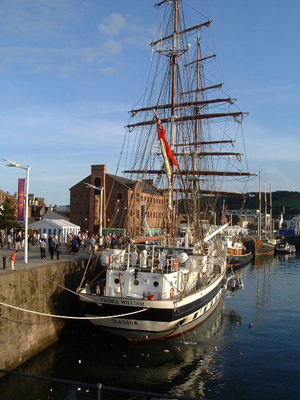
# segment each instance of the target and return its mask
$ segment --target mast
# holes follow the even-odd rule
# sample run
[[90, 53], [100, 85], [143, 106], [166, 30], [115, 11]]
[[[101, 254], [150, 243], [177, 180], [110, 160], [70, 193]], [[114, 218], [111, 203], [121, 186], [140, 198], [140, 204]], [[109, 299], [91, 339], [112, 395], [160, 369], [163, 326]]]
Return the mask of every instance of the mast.
[[[200, 76], [200, 34], [198, 29], [197, 45], [196, 64], [196, 90], [195, 103], [197, 104], [199, 101]], [[195, 172], [197, 170], [198, 162], [198, 156], [197, 151], [198, 149], [199, 121], [196, 121], [195, 125], [194, 138], [194, 151], [192, 154], [192, 167]], [[192, 182], [192, 197], [195, 219], [193, 222], [196, 227], [196, 221], [199, 217], [198, 215], [197, 198], [196, 194], [197, 182], [196, 175]], [[200, 106], [196, 105], [195, 110], [195, 115], [199, 115], [199, 107]]]
[[[155, 7], [164, 6], [166, 13], [162, 27], [150, 45], [155, 55], [151, 60], [151, 66], [147, 89], [144, 93], [142, 101], [130, 111], [131, 118], [127, 127], [127, 140], [133, 144], [133, 150], [124, 164], [123, 173], [133, 175], [139, 180], [149, 179], [167, 198], [164, 214], [167, 218], [167, 231], [171, 239], [174, 233], [177, 212], [174, 208], [177, 199], [182, 202], [182, 214], [194, 228], [195, 237], [202, 237], [203, 220], [209, 220], [219, 195], [229, 195], [236, 180], [244, 182], [253, 175], [245, 170], [241, 160], [244, 152], [236, 146], [235, 140], [230, 140], [228, 132], [233, 124], [236, 129], [236, 138], [242, 131], [239, 127], [244, 117], [247, 113], [232, 109], [235, 99], [221, 91], [222, 83], [212, 82], [205, 77], [205, 66], [210, 62], [214, 63], [216, 55], [209, 51], [209, 46], [202, 47], [202, 43], [210, 33], [206, 31], [212, 21], [203, 22], [186, 29], [182, 0], [158, 0]], [[152, 111], [157, 112], [161, 124], [165, 129], [165, 138], [167, 145], [164, 152], [158, 130], [159, 144], [157, 140], [155, 125], [157, 118], [151, 118]], [[195, 39], [190, 45], [189, 38], [192, 34]], [[178, 160], [173, 163], [170, 153]], [[191, 45], [195, 49], [190, 56]], [[157, 207], [152, 204], [148, 207]]]
[[272, 186], [270, 182], [270, 237], [273, 237], [273, 228], [272, 213]]
[[267, 188], [266, 177], [266, 173], [264, 173], [264, 180], [265, 196], [265, 219], [264, 223], [265, 227], [265, 237], [267, 237], [268, 233], [268, 231], [267, 226], [268, 228], [267, 219]]
[[262, 234], [261, 230], [262, 226], [262, 217], [261, 212], [262, 204], [261, 187], [261, 171], [259, 171], [259, 213], [258, 230], [258, 236], [260, 241], [262, 238]]

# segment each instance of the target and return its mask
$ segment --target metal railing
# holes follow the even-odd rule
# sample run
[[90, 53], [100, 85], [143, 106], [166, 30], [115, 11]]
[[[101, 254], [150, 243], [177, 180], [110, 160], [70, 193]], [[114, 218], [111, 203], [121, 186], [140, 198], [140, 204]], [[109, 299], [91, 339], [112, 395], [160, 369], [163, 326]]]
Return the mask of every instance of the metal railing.
[[96, 399], [101, 400], [103, 392], [113, 392], [123, 394], [143, 396], [149, 398], [155, 399], [156, 398], [163, 399], [186, 400], [198, 400], [193, 397], [185, 397], [173, 395], [165, 394], [161, 394], [153, 392], [148, 392], [130, 389], [119, 388], [102, 385], [101, 383], [91, 384], [82, 382], [60, 379], [49, 377], [37, 375], [33, 375], [28, 373], [23, 373], [15, 371], [0, 369], [0, 373], [8, 374], [27, 378], [41, 380], [61, 384], [66, 384], [72, 386], [77, 387], [94, 390], [96, 394]]

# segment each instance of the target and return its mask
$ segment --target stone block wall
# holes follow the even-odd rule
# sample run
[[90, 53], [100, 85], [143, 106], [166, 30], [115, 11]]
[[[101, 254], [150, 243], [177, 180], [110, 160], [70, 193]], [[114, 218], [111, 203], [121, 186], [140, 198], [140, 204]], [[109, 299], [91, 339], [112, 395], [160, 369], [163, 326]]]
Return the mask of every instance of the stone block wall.
[[[1, 274], [0, 285], [0, 302], [36, 312], [54, 315], [73, 315], [77, 313], [79, 305], [78, 296], [63, 289], [63, 287], [76, 291], [82, 275], [84, 265], [82, 260], [73, 260], [75, 261], [56, 263], [31, 269], [25, 269]], [[66, 320], [22, 311], [0, 304], [0, 369], [12, 369], [18, 366], [53, 343], [57, 341]]]

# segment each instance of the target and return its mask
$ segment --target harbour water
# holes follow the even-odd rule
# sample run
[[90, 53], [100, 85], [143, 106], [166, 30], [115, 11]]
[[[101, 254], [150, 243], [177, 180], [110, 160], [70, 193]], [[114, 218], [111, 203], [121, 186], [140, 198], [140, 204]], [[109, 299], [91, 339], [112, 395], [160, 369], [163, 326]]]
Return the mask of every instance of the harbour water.
[[[256, 261], [238, 271], [244, 282], [244, 289], [234, 293], [224, 292], [223, 299], [214, 315], [201, 326], [187, 334], [174, 340], [144, 344], [133, 344], [98, 331], [88, 323], [73, 324], [68, 327], [62, 340], [35, 357], [21, 367], [17, 371], [75, 381], [90, 383], [100, 382], [104, 385], [108, 386], [198, 398], [213, 399], [274, 399], [295, 399], [299, 397], [300, 387], [300, 256], [278, 256]], [[85, 400], [96, 399], [96, 393], [79, 387], [74, 387], [12, 376], [8, 376], [0, 380], [0, 400], [40, 400], [44, 399], [67, 400]], [[103, 392], [102, 399], [139, 399], [142, 397], [107, 393]]]

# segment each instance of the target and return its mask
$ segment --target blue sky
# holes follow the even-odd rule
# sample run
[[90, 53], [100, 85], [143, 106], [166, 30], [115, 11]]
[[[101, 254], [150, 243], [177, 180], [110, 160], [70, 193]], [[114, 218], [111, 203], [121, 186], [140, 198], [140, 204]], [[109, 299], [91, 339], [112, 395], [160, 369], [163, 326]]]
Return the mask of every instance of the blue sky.
[[[128, 111], [136, 104], [145, 76], [145, 71], [151, 56], [150, 43], [161, 20], [160, 11], [153, 7], [155, 2], [150, 0], [11, 0], [0, 3], [0, 156], [32, 167], [30, 174], [30, 192], [45, 199], [47, 204], [69, 204], [69, 188], [89, 174], [91, 164], [106, 164], [109, 172], [115, 173], [126, 125], [129, 119]], [[227, 92], [236, 99], [238, 108], [251, 114], [244, 121], [244, 132], [250, 172], [266, 172], [268, 184], [272, 183], [273, 190], [300, 190], [300, 176], [298, 172], [300, 149], [298, 134], [300, 123], [299, 76], [300, 40], [300, 0], [186, 0], [186, 25], [194, 24], [200, 21], [194, 9], [214, 20], [211, 31]], [[0, 189], [13, 193], [17, 191], [17, 178], [25, 176], [25, 171], [5, 167], [5, 162], [0, 162]], [[249, 183], [248, 190], [257, 190], [258, 180]]]

